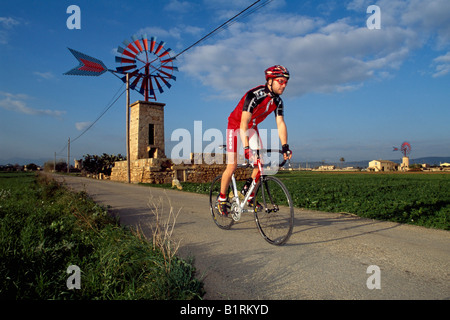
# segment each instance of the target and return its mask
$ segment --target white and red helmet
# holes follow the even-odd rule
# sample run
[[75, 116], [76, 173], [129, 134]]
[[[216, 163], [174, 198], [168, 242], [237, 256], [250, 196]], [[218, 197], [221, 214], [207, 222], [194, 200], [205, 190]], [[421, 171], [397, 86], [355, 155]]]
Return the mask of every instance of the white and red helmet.
[[276, 66], [269, 67], [269, 68], [265, 70], [265, 73], [266, 81], [272, 78], [283, 77], [289, 80], [290, 76], [288, 69], [283, 66], [279, 65], [274, 65]]

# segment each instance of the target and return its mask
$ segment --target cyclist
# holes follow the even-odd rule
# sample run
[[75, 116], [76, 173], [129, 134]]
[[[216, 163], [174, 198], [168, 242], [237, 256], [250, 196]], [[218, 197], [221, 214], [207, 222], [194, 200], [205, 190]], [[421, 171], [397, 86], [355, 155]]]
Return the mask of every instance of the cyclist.
[[[266, 84], [258, 86], [250, 90], [242, 97], [237, 106], [228, 118], [227, 135], [227, 166], [222, 176], [221, 189], [218, 199], [218, 208], [220, 213], [225, 216], [228, 215], [226, 195], [232, 176], [237, 167], [237, 136], [239, 136], [244, 147], [244, 155], [246, 159], [250, 159], [251, 155], [251, 150], [261, 149], [262, 144], [258, 132], [257, 125], [263, 121], [270, 113], [274, 113], [275, 115], [279, 138], [282, 145], [283, 156], [285, 160], [291, 159], [292, 154], [287, 143], [287, 129], [284, 119], [282, 95], [290, 77], [289, 71], [284, 67], [280, 65], [275, 65], [265, 70]], [[252, 181], [258, 177], [258, 168], [255, 168], [252, 173], [251, 178], [248, 179], [242, 191], [244, 195], [247, 188], [251, 185]], [[252, 202], [250, 197], [247, 204], [251, 206]]]

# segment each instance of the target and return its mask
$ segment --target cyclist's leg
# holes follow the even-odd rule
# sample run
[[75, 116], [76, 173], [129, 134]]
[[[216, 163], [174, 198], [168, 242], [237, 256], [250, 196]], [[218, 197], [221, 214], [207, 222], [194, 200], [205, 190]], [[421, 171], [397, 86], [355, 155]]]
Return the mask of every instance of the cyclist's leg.
[[[251, 150], [261, 150], [263, 147], [262, 141], [257, 127], [255, 127], [248, 130], [249, 140], [249, 146]], [[258, 172], [259, 172], [258, 168], [255, 168], [252, 173], [252, 177], [254, 181], [258, 176]]]
[[225, 170], [222, 175], [221, 188], [220, 192], [223, 196], [227, 192], [229, 185], [231, 181], [231, 178], [237, 167], [237, 153], [235, 152], [227, 152], [227, 165]]
[[222, 196], [227, 192], [229, 185], [231, 181], [231, 178], [237, 167], [237, 136], [239, 133], [239, 131], [228, 126], [226, 133], [227, 140], [226, 147], [227, 154], [226, 159], [226, 163], [227, 165], [225, 170], [222, 175], [221, 188], [220, 192]]
[[[261, 138], [257, 127], [253, 127], [255, 128], [249, 129], [249, 143], [250, 149], [255, 150], [261, 150], [263, 147]], [[252, 172], [251, 176], [252, 180], [256, 183], [258, 183], [260, 176], [260, 172], [258, 167], [255, 167]], [[253, 200], [255, 190], [254, 189], [248, 200], [247, 204], [251, 206], [253, 205]]]
[[228, 216], [228, 209], [229, 201], [229, 197], [228, 192], [233, 173], [234, 173], [237, 167], [237, 142], [235, 134], [235, 130], [228, 128], [227, 131], [227, 151], [226, 168], [222, 175], [220, 183], [220, 192], [218, 196], [218, 208], [220, 213], [224, 216]]

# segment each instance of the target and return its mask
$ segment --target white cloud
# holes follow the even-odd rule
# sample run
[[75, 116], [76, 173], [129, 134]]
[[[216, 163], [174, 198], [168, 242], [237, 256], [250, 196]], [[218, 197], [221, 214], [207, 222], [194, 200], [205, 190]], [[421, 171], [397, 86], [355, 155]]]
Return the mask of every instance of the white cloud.
[[[359, 89], [368, 79], [384, 79], [403, 64], [411, 52], [424, 46], [435, 34], [439, 34], [440, 44], [444, 43], [447, 27], [450, 23], [450, 18], [442, 25], [432, 23], [434, 17], [442, 23], [442, 16], [449, 16], [448, 5], [441, 0], [428, 1], [423, 14], [419, 11], [421, 1], [382, 0], [375, 3], [381, 7], [382, 30], [368, 30], [363, 20], [350, 17], [328, 22], [320, 18], [303, 16], [287, 13], [257, 13], [249, 17], [246, 23], [235, 23], [212, 44], [200, 45], [185, 53], [180, 70], [218, 91], [221, 97], [235, 99], [243, 95], [242, 90], [264, 82], [263, 70], [271, 65], [278, 64], [284, 65], [290, 70], [292, 77], [285, 96], [299, 96], [312, 92], [338, 92]], [[356, 0], [349, 4], [348, 9], [360, 11], [363, 17], [368, 16], [366, 12], [367, 7], [373, 1], [363, 0]], [[442, 76], [448, 72], [447, 65], [441, 63], [437, 65], [437, 73]], [[279, 24], [270, 23], [270, 21], [284, 21]], [[444, 10], [444, 14], [435, 9]]]
[[446, 0], [434, 0], [428, 1], [416, 0], [412, 0], [408, 2], [409, 5], [401, 15], [402, 23], [406, 26], [411, 27], [423, 34], [429, 34], [437, 37], [436, 47], [444, 47], [450, 43], [450, 1]]
[[38, 71], [32, 73], [35, 75], [36, 75], [41, 78], [47, 80], [52, 79], [56, 76], [51, 72], [36, 72]]
[[[223, 97], [236, 98], [241, 95], [244, 88], [264, 82], [263, 70], [271, 65], [278, 64], [284, 65], [290, 70], [292, 77], [285, 95], [298, 96], [311, 92], [327, 92], [347, 90], [359, 87], [363, 81], [386, 72], [387, 69], [398, 68], [409, 52], [409, 45], [414, 42], [414, 34], [400, 28], [386, 29], [383, 33], [365, 28], [356, 28], [342, 21], [322, 27], [323, 23], [316, 20], [314, 25], [315, 31], [302, 35], [302, 24], [288, 16], [288, 19], [279, 18], [286, 21], [285, 28], [289, 30], [298, 29], [300, 35], [270, 33], [268, 29], [257, 25], [251, 29], [243, 25], [235, 26], [229, 30], [229, 36], [225, 39], [217, 41], [214, 45], [199, 46], [186, 53], [185, 60], [181, 70], [220, 91]], [[298, 18], [313, 21], [308, 18]]]
[[450, 73], [450, 52], [445, 53], [447, 54], [438, 57], [433, 60], [434, 64], [436, 64], [435, 71], [435, 72], [432, 76], [435, 78], [443, 76]]
[[177, 39], [181, 39], [185, 35], [198, 35], [203, 29], [193, 26], [185, 26], [175, 27], [168, 29], [164, 29], [160, 27], [152, 26], [139, 29], [137, 33], [139, 35], [147, 34], [147, 37], [156, 36], [157, 40], [171, 38]]
[[15, 26], [19, 24], [19, 21], [15, 20], [14, 18], [8, 17], [0, 17], [0, 23], [4, 28], [9, 29], [10, 29]]
[[5, 92], [0, 92], [0, 97], [2, 96], [4, 98], [0, 99], [0, 107], [4, 109], [21, 113], [29, 115], [41, 115], [54, 117], [59, 118], [66, 112], [64, 111], [45, 109], [35, 109], [27, 106], [26, 100], [30, 100], [30, 97], [24, 94], [13, 94]]
[[0, 44], [7, 44], [9, 39], [9, 30], [10, 30], [17, 25], [20, 24], [19, 21], [13, 18], [9, 17], [0, 17]]
[[376, 5], [380, 7], [381, 13], [381, 18], [382, 26], [398, 26], [412, 30], [425, 41], [432, 37], [437, 39], [435, 45], [438, 47], [443, 47], [450, 44], [450, 1], [446, 0], [380, 0], [376, 1], [368, 0], [353, 0], [346, 6], [350, 10], [363, 13], [369, 5]]
[[173, 0], [168, 1], [168, 2], [164, 8], [164, 9], [168, 11], [177, 12], [181, 13], [186, 12], [192, 9], [193, 5], [191, 2], [185, 1]]
[[85, 129], [91, 125], [93, 123], [91, 122], [78, 122], [74, 124], [76, 125], [75, 126], [77, 130], [81, 131]]
[[154, 36], [155, 37], [162, 38], [167, 39], [165, 38], [171, 37], [177, 39], [181, 38], [180, 37], [180, 29], [178, 28], [164, 29], [160, 27], [147, 27], [139, 29], [137, 33], [138, 34], [147, 34], [148, 37]]

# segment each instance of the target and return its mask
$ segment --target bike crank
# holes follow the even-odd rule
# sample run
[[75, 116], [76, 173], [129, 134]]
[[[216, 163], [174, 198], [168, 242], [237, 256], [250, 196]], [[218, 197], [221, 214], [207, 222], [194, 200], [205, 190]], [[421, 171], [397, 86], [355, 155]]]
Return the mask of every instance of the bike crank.
[[231, 206], [231, 214], [234, 221], [239, 221], [241, 217], [241, 211], [238, 204], [235, 202], [233, 202]]

